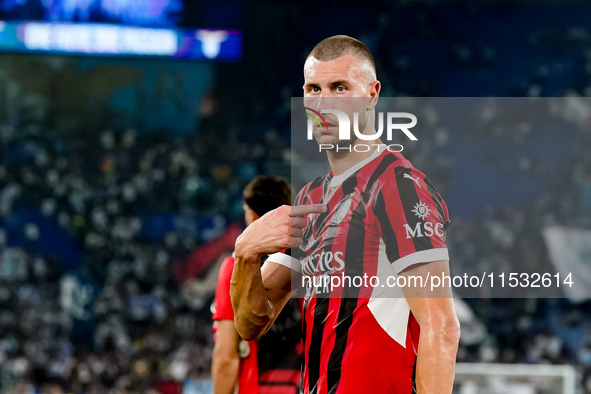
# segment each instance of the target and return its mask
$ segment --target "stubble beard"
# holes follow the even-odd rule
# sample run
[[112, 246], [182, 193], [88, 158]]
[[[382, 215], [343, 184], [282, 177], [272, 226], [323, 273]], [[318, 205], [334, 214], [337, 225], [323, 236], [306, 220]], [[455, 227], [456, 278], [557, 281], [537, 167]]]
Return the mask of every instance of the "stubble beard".
[[[332, 149], [328, 149], [327, 152], [331, 152], [335, 155], [341, 156], [349, 153], [349, 147], [354, 146], [359, 139], [356, 135], [353, 130], [353, 123], [351, 123], [350, 128], [351, 126], [350, 133], [351, 138], [347, 140], [340, 140], [338, 135], [336, 136], [319, 134], [315, 133], [315, 137], [316, 141], [319, 145], [324, 144], [332, 145], [334, 147]], [[367, 125], [367, 117], [365, 112], [361, 112], [359, 116], [359, 131], [364, 132]], [[353, 148], [351, 148], [351, 152], [353, 152]]]

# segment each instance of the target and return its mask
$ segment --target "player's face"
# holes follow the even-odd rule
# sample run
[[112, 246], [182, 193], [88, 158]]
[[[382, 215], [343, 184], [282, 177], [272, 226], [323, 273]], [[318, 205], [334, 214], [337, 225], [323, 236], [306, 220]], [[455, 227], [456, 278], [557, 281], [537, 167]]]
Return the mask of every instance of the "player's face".
[[[367, 122], [368, 100], [378, 97], [380, 86], [370, 66], [362, 60], [351, 55], [346, 55], [331, 61], [323, 62], [312, 57], [308, 58], [304, 67], [304, 106], [317, 111], [324, 109], [338, 109], [346, 113], [352, 122], [355, 111], [359, 114], [359, 130], [364, 130]], [[338, 137], [338, 120], [334, 114], [324, 114], [328, 129], [314, 124], [314, 133], [318, 144], [330, 144], [344, 146], [351, 144], [355, 140], [340, 141]], [[367, 100], [351, 98], [369, 98]]]

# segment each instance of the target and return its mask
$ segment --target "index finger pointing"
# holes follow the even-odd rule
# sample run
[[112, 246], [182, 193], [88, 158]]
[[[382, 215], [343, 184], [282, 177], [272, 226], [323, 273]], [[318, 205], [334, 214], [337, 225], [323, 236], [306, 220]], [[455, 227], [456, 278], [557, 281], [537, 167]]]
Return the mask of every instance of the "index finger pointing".
[[291, 216], [303, 216], [312, 213], [322, 213], [327, 211], [327, 206], [323, 204], [312, 204], [310, 205], [303, 205], [295, 206], [291, 207]]

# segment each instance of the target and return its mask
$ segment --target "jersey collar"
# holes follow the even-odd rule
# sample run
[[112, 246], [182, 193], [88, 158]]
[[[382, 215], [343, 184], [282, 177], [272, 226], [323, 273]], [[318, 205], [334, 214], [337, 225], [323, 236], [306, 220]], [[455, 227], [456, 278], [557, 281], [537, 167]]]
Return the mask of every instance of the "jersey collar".
[[[343, 182], [345, 180], [364, 166], [379, 156], [385, 151], [384, 147], [387, 145], [381, 144], [372, 152], [371, 156], [360, 162], [351, 167], [340, 175], [334, 176], [330, 179], [330, 183], [331, 189], [341, 185]], [[329, 173], [332, 174], [332, 171]]]

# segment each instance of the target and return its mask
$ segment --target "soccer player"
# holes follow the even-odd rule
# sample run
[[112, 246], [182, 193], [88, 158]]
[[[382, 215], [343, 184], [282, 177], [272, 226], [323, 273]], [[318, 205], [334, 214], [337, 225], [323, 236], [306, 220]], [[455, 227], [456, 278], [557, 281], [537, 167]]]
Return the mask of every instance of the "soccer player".
[[[407, 286], [372, 286], [326, 288], [303, 281], [306, 288], [303, 334], [302, 390], [308, 394], [354, 393], [441, 394], [452, 392], [456, 357], [460, 332], [450, 287], [442, 286], [433, 290], [419, 284], [431, 275], [449, 275], [449, 258], [444, 238], [449, 216], [446, 205], [427, 177], [400, 154], [386, 149], [379, 139], [369, 141], [355, 138], [340, 141], [336, 119], [329, 114], [324, 117], [329, 128], [313, 126], [317, 143], [336, 147], [326, 151], [331, 170], [328, 174], [309, 183], [299, 192], [294, 207], [283, 206], [266, 214], [242, 233], [235, 245], [235, 263], [230, 290], [236, 316], [235, 325], [242, 338], [253, 339], [266, 332], [295, 289], [298, 274], [307, 277], [359, 277], [365, 275], [406, 280]], [[363, 134], [374, 134], [375, 110], [381, 86], [376, 77], [375, 63], [369, 50], [359, 41], [346, 36], [334, 36], [321, 41], [307, 57], [304, 67], [304, 101], [308, 111], [326, 109], [328, 104], [351, 97], [359, 98], [349, 103], [359, 114], [359, 131]], [[291, 256], [273, 253], [291, 247]], [[270, 255], [261, 270], [258, 261], [265, 255]], [[356, 149], [362, 143], [370, 145], [371, 149]]]
[[[212, 374], [214, 394], [234, 393], [237, 385], [239, 394], [254, 394], [259, 393], [259, 368], [257, 355], [259, 348], [257, 341], [245, 341], [239, 337], [234, 324], [234, 314], [230, 299], [229, 286], [234, 264], [234, 257], [228, 257], [222, 264], [220, 269], [213, 308], [214, 332], [215, 343], [212, 362]], [[291, 201], [291, 186], [288, 181], [282, 178], [269, 176], [258, 176], [247, 185], [243, 192], [243, 206], [246, 225], [250, 225], [265, 213], [282, 205], [289, 205]], [[289, 353], [293, 350], [291, 345], [289, 349], [279, 349], [284, 353]], [[289, 365], [290, 360], [281, 359]], [[299, 343], [299, 337], [294, 340]]]

